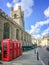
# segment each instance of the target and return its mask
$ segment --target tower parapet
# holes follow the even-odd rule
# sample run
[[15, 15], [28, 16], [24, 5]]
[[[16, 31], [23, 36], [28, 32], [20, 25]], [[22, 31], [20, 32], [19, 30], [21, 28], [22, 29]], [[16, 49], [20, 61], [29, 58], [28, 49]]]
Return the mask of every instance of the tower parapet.
[[18, 6], [18, 9], [16, 10], [15, 11], [13, 7], [11, 7], [10, 12], [10, 17], [19, 25], [23, 28], [24, 28], [24, 13], [21, 9], [21, 6]]

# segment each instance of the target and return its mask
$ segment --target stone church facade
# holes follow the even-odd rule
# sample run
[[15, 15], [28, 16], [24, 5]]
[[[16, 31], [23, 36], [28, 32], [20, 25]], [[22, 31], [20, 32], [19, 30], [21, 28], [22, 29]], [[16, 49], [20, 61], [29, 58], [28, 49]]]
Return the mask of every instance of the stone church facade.
[[16, 40], [21, 40], [23, 44], [21, 45], [26, 46], [31, 46], [32, 45], [31, 42], [31, 35], [25, 31], [24, 26], [24, 12], [21, 10], [21, 6], [18, 6], [18, 10], [14, 11], [13, 7], [11, 7], [10, 12], [10, 17], [7, 15], [5, 15], [7, 14], [0, 9], [0, 43], [3, 39], [8, 38], [15, 40], [18, 39]]

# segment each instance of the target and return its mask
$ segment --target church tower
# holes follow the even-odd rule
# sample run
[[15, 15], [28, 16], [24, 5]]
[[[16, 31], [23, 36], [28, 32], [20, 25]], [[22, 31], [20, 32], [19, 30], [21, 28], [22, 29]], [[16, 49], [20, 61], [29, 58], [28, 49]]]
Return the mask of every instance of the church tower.
[[14, 21], [24, 29], [24, 13], [21, 9], [21, 6], [18, 6], [18, 9], [16, 10], [15, 11], [13, 7], [11, 7], [10, 12], [10, 16], [13, 20]]

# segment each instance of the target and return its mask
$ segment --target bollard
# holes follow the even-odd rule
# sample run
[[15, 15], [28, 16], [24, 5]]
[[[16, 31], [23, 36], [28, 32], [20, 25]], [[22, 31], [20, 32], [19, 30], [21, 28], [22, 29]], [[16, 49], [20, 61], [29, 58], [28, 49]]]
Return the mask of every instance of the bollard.
[[0, 60], [0, 65], [4, 65], [3, 64]]
[[48, 65], [49, 65], [49, 61], [48, 60]]
[[37, 51], [37, 60], [39, 60], [39, 53]]

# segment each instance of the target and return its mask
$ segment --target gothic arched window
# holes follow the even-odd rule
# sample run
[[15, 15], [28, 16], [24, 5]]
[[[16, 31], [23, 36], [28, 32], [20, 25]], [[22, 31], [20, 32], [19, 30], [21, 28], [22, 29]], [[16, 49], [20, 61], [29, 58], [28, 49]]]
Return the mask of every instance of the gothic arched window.
[[18, 41], [19, 39], [19, 30], [17, 28], [16, 33], [16, 37]]
[[4, 23], [4, 34], [3, 38], [9, 38], [10, 30], [10, 25], [8, 23]]
[[21, 40], [23, 40], [23, 32], [21, 32]]
[[14, 14], [14, 18], [18, 17], [16, 16], [18, 15]]

